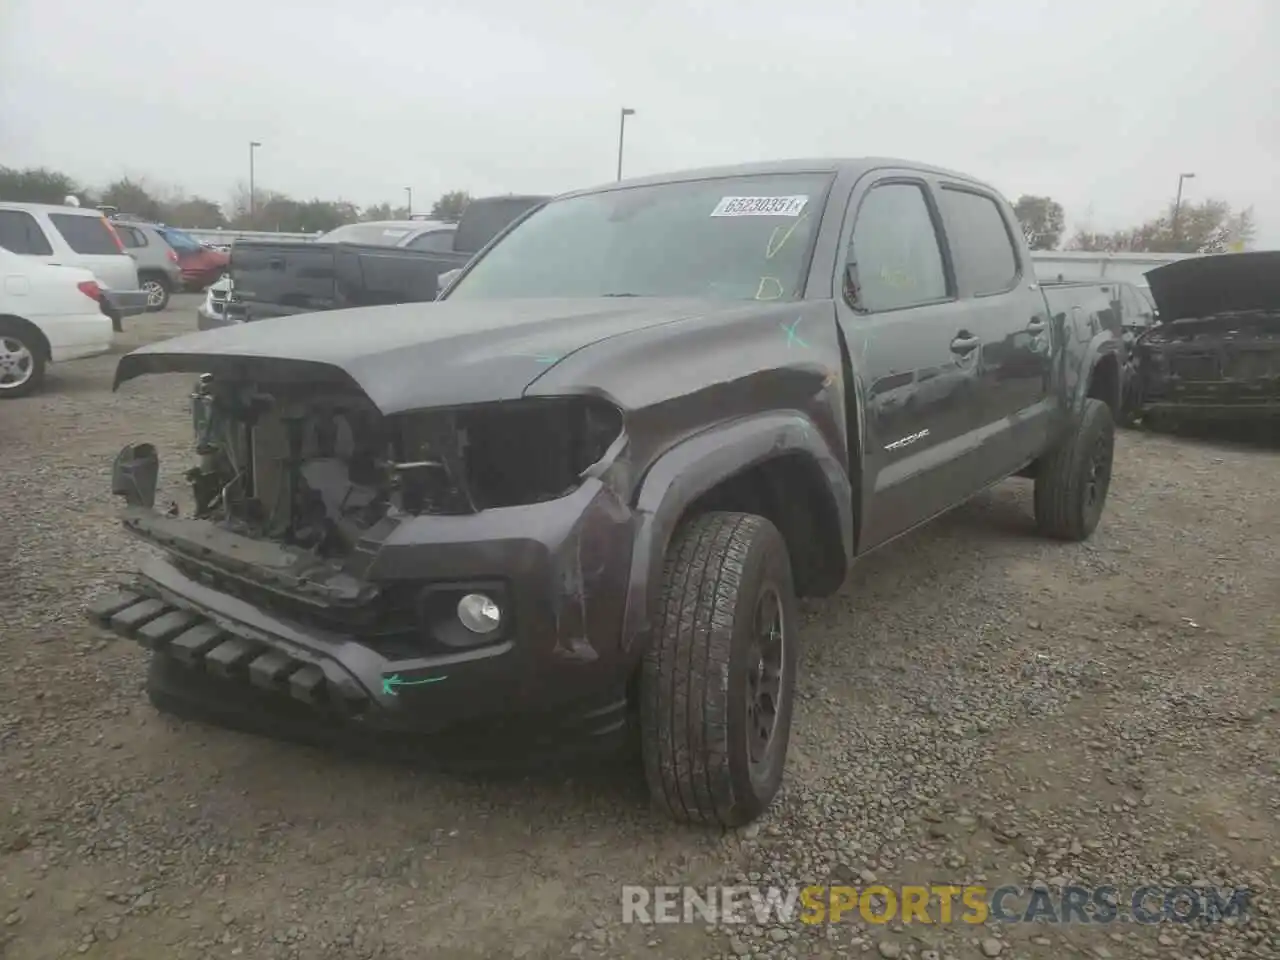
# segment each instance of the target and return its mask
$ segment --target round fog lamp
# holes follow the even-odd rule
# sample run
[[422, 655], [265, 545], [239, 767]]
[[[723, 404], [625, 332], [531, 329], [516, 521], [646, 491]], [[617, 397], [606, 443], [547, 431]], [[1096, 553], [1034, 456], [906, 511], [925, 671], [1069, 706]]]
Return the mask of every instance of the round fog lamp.
[[473, 593], [465, 595], [458, 603], [457, 614], [459, 621], [470, 631], [480, 634], [490, 633], [499, 628], [501, 620], [501, 612], [497, 604], [488, 596]]

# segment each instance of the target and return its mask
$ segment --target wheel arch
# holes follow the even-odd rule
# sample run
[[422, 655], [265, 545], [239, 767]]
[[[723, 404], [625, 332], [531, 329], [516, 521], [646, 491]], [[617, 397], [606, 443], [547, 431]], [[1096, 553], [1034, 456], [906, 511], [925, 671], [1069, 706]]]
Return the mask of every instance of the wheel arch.
[[624, 647], [636, 657], [645, 647], [651, 632], [653, 605], [661, 584], [665, 554], [674, 534], [689, 517], [712, 510], [730, 510], [761, 514], [777, 526], [787, 544], [799, 596], [822, 596], [835, 591], [842, 583], [852, 556], [852, 491], [847, 472], [812, 421], [800, 412], [776, 412], [736, 421], [698, 434], [667, 450], [646, 472], [634, 500], [639, 521], [634, 543], [623, 634]]
[[42, 359], [47, 363], [52, 362], [52, 350], [50, 342], [42, 330], [34, 323], [20, 316], [13, 314], [0, 313], [0, 326], [10, 324], [32, 337], [42, 353]]

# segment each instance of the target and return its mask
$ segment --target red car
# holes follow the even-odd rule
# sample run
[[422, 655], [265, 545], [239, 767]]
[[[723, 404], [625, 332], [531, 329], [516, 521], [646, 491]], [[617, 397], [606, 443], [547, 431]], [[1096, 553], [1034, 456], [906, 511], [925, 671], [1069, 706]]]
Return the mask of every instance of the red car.
[[229, 260], [229, 255], [206, 246], [182, 231], [160, 226], [159, 230], [178, 256], [185, 289], [192, 292], [202, 291], [221, 277], [226, 270]]

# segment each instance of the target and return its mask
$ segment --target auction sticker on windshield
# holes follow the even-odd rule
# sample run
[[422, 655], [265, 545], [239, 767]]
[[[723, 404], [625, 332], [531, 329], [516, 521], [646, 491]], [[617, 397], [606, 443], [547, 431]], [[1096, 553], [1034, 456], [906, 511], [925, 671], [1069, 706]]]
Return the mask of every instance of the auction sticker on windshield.
[[769, 216], [798, 217], [806, 205], [809, 198], [805, 195], [790, 196], [758, 197], [723, 197], [711, 214], [712, 217], [740, 216]]

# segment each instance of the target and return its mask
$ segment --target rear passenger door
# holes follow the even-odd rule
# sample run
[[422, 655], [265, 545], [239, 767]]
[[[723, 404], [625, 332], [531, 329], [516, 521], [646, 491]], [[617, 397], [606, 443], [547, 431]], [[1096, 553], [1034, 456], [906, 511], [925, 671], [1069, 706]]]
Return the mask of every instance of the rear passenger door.
[[978, 339], [957, 295], [931, 182], [913, 171], [883, 172], [866, 176], [852, 190], [842, 231], [837, 310], [856, 373], [863, 382], [864, 414], [863, 459], [865, 483], [859, 550], [872, 548], [941, 512], [973, 491], [969, 436], [981, 426], [976, 373]]
[[1046, 446], [1055, 412], [1052, 405], [1052, 327], [1047, 307], [1011, 209], [991, 191], [969, 182], [943, 182], [939, 184], [940, 203], [956, 274], [957, 287], [971, 329], [981, 342], [977, 364], [984, 427], [977, 439], [983, 448], [978, 480], [983, 487], [1019, 469]]

